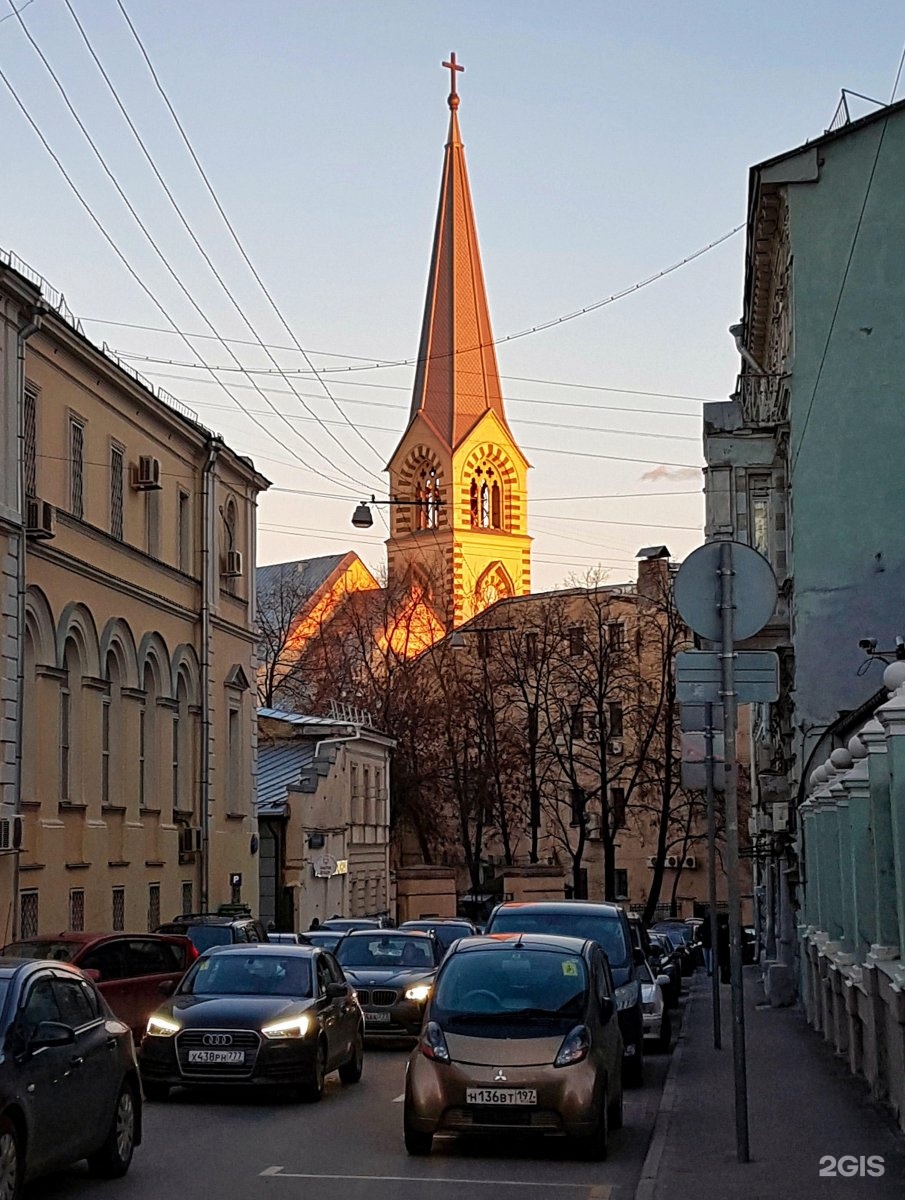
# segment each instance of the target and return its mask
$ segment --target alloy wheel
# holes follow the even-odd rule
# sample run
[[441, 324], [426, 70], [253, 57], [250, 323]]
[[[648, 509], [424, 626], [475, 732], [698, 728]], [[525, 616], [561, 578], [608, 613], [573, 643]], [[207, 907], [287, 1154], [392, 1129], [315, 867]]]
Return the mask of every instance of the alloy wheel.
[[0, 1200], [17, 1200], [20, 1165], [17, 1142], [11, 1129], [4, 1129], [0, 1134]]
[[135, 1128], [135, 1108], [131, 1088], [125, 1087], [121, 1093], [117, 1106], [116, 1117], [116, 1148], [121, 1161], [125, 1163], [129, 1160], [133, 1149]]

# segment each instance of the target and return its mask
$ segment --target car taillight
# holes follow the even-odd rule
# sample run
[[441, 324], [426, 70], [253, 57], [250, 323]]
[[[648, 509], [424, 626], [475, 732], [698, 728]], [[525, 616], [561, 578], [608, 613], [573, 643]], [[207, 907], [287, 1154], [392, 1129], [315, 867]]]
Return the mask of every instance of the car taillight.
[[554, 1067], [562, 1067], [575, 1064], [584, 1060], [588, 1055], [591, 1045], [590, 1033], [586, 1026], [581, 1025], [575, 1027], [564, 1039], [554, 1062]]
[[443, 1031], [436, 1022], [430, 1021], [425, 1027], [419, 1042], [419, 1048], [422, 1054], [434, 1061], [448, 1064], [450, 1060], [449, 1052]]

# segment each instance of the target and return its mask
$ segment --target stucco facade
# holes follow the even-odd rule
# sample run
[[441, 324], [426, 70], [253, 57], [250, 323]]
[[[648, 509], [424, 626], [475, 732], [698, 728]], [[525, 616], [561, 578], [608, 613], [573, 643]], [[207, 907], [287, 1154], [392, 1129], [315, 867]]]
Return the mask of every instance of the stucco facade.
[[38, 329], [26, 343], [21, 394], [10, 397], [10, 358], [17, 328], [32, 305], [43, 305], [41, 285], [8, 268], [0, 268], [4, 400], [21, 409], [23, 490], [26, 510], [21, 768], [15, 803], [24, 820], [15, 899], [3, 905], [6, 930], [11, 933], [10, 908], [20, 935], [70, 929], [146, 929], [180, 912], [238, 899], [257, 907], [256, 826], [253, 802], [256, 652], [254, 626], [255, 497], [268, 482], [172, 398], [159, 395], [88, 341], [74, 323], [46, 304]]

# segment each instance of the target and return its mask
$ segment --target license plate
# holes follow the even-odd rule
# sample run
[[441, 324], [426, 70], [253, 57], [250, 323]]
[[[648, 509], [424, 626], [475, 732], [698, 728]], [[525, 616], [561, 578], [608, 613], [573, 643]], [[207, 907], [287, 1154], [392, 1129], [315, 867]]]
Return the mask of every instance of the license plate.
[[379, 1012], [365, 1010], [364, 1015], [366, 1024], [373, 1024], [389, 1023], [391, 1015], [389, 1012]]
[[244, 1064], [245, 1058], [244, 1052], [240, 1050], [188, 1050], [188, 1063], [193, 1064], [230, 1064], [237, 1065]]
[[492, 1106], [519, 1106], [536, 1105], [537, 1101], [536, 1089], [492, 1088], [467, 1088], [466, 1093], [466, 1101], [467, 1105]]

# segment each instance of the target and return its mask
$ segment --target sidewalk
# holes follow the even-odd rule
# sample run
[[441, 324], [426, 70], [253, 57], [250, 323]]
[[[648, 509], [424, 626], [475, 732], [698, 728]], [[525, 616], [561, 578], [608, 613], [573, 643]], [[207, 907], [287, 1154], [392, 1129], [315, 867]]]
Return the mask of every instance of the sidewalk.
[[[905, 1140], [886, 1110], [870, 1101], [866, 1085], [850, 1075], [848, 1068], [807, 1024], [798, 1009], [755, 1008], [763, 998], [757, 968], [745, 968], [749, 1122], [751, 1162], [743, 1165], [736, 1161], [730, 988], [722, 985], [722, 1051], [713, 1050], [710, 981], [701, 970], [692, 979], [680, 1036], [675, 1049], [650, 1147], [635, 1200], [779, 1200], [787, 1197], [901, 1200], [905, 1193]], [[880, 1178], [863, 1174], [860, 1161], [842, 1164], [853, 1176], [820, 1177], [822, 1157], [882, 1156], [884, 1172]]]

